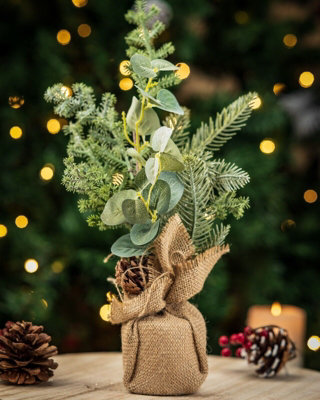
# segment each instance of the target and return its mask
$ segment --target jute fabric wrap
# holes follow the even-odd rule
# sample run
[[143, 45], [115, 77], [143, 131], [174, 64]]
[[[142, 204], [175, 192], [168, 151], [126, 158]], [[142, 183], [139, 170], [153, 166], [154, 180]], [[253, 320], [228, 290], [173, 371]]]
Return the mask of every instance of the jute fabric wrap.
[[111, 323], [116, 324], [122, 324], [121, 332], [124, 374], [123, 379], [125, 387], [132, 393], [155, 395], [178, 395], [194, 393], [204, 381], [208, 372], [206, 349], [206, 326], [202, 315], [196, 307], [187, 301], [202, 290], [203, 285], [212, 268], [222, 255], [229, 251], [229, 246], [214, 247], [199, 255], [195, 255], [195, 250], [189, 235], [178, 215], [174, 215], [168, 221], [163, 230], [154, 243], [154, 252], [157, 260], [154, 275], [147, 288], [138, 296], [125, 296], [122, 302], [117, 299], [113, 300], [111, 310]]

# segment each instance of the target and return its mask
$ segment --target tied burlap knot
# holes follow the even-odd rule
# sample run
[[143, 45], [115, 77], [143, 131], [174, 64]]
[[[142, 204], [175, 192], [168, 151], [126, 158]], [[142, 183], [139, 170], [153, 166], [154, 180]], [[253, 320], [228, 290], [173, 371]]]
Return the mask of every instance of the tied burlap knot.
[[197, 308], [187, 301], [201, 290], [208, 275], [221, 256], [229, 251], [229, 246], [214, 247], [199, 255], [195, 255], [195, 249], [188, 233], [178, 215], [174, 215], [168, 221], [163, 230], [154, 243], [154, 252], [157, 261], [153, 273], [153, 278], [149, 282], [147, 287], [139, 296], [125, 296], [122, 302], [116, 299], [113, 300], [111, 310], [111, 323], [116, 324], [122, 323], [122, 346], [124, 373], [123, 381], [127, 389], [133, 393], [156, 395], [178, 395], [194, 393], [204, 381], [208, 372], [206, 349], [206, 326], [202, 315]]

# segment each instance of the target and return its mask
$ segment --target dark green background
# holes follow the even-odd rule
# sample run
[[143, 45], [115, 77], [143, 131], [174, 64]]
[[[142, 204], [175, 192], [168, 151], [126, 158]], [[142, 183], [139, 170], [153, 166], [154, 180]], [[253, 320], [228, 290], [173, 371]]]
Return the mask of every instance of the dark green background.
[[[173, 40], [177, 50], [170, 61], [189, 63], [192, 74], [175, 92], [182, 103], [192, 109], [192, 126], [197, 127], [201, 120], [206, 120], [242, 93], [251, 90], [259, 91], [264, 105], [255, 112], [246, 129], [226, 145], [220, 156], [235, 162], [250, 173], [252, 181], [241, 193], [251, 197], [251, 208], [240, 222], [233, 220], [229, 239], [233, 250], [216, 266], [203, 291], [195, 300], [207, 320], [210, 353], [219, 353], [218, 336], [243, 329], [248, 306], [255, 304], [270, 304], [275, 300], [305, 308], [308, 317], [307, 336], [319, 333], [319, 200], [311, 205], [302, 200], [304, 191], [310, 188], [319, 192], [319, 123], [310, 134], [298, 135], [295, 130], [296, 122], [286, 113], [272, 90], [274, 83], [283, 82], [286, 86], [285, 95], [290, 94], [297, 98], [307, 92], [315, 96], [312, 105], [303, 104], [296, 114], [297, 119], [312, 107], [319, 107], [320, 54], [319, 49], [320, 9], [314, 1], [288, 2], [262, 0], [258, 1], [169, 0], [174, 16], [167, 31], [162, 35], [161, 40]], [[79, 351], [120, 350], [119, 328], [111, 326], [99, 318], [99, 309], [106, 302], [105, 293], [111, 288], [106, 279], [113, 271], [114, 263], [103, 264], [118, 231], [100, 232], [88, 226], [76, 207], [77, 197], [66, 192], [60, 183], [67, 140], [62, 134], [50, 135], [46, 129], [46, 121], [53, 116], [50, 106], [43, 101], [44, 89], [57, 82], [68, 84], [81, 81], [94, 87], [98, 97], [105, 91], [115, 92], [118, 97], [118, 110], [127, 109], [133, 92], [121, 92], [118, 85], [121, 76], [118, 71], [119, 62], [126, 58], [124, 36], [131, 29], [122, 16], [132, 5], [132, 1], [89, 0], [87, 7], [76, 8], [70, 0], [52, 1], [12, 0], [2, 2], [0, 85], [1, 99], [1, 135], [0, 222], [8, 227], [8, 235], [0, 240], [0, 314], [1, 326], [7, 320], [27, 319], [44, 325], [62, 352]], [[310, 89], [301, 89], [298, 83], [300, 73], [306, 70], [313, 71], [316, 81]], [[47, 184], [39, 179], [39, 171], [46, 162], [55, 165], [55, 177]], [[320, 369], [319, 353], [312, 352], [305, 347], [305, 366]], [[273, 138], [277, 150], [271, 155], [260, 153], [259, 144], [265, 138]], [[68, 46], [57, 44], [56, 34], [62, 28], [71, 31], [72, 39]], [[23, 267], [26, 258], [36, 258], [41, 266], [35, 274], [27, 274]], [[299, 39], [297, 45], [290, 50], [281, 42], [285, 33], [295, 33]], [[25, 104], [17, 110], [8, 107], [8, 97], [14, 95], [24, 96]], [[76, 27], [81, 23], [89, 23], [93, 31], [89, 38], [79, 38]], [[27, 229], [18, 229], [13, 222], [20, 213], [30, 218]], [[13, 140], [8, 134], [12, 125], [20, 125], [24, 133], [21, 139]], [[235, 22], [235, 12], [245, 10], [250, 18], [245, 25]], [[65, 269], [59, 274], [52, 273], [51, 264], [57, 260], [63, 263]], [[281, 224], [289, 218], [295, 221], [294, 228], [281, 230]], [[49, 305], [47, 309], [40, 299], [45, 299]]]

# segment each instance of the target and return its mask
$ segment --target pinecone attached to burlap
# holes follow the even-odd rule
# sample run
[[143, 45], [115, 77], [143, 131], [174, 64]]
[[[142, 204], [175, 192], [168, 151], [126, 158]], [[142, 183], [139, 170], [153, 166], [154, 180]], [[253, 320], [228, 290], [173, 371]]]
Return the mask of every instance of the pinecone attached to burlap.
[[58, 365], [51, 357], [57, 354], [57, 347], [49, 345], [51, 337], [43, 332], [43, 326], [36, 326], [29, 322], [8, 322], [3, 330], [1, 330], [0, 341], [0, 379], [15, 384], [31, 384], [48, 381], [49, 378], [53, 376], [53, 369], [56, 369]]
[[152, 266], [153, 257], [151, 256], [136, 257], [134, 256], [129, 258], [121, 258], [116, 265], [115, 270], [116, 283], [122, 288], [125, 293], [132, 295], [137, 295], [141, 293], [145, 288], [149, 280], [149, 267]]
[[251, 344], [247, 349], [247, 356], [248, 362], [260, 366], [255, 372], [261, 377], [268, 378], [273, 376], [279, 372], [282, 367], [286, 364], [286, 362], [296, 357], [296, 347], [292, 340], [290, 339], [286, 330], [277, 326], [269, 325], [267, 326], [260, 327], [251, 331], [247, 338]]

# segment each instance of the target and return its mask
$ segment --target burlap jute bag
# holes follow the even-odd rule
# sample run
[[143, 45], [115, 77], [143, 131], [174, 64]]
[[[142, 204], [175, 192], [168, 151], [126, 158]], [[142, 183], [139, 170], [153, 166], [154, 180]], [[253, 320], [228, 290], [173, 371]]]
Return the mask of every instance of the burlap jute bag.
[[181, 221], [179, 215], [173, 215], [168, 222], [159, 236], [154, 243], [154, 252], [157, 260], [152, 276], [146, 289], [137, 296], [125, 296], [122, 302], [117, 299], [112, 300], [111, 313], [111, 323], [123, 325], [121, 331], [124, 374], [123, 379], [125, 387], [132, 393], [155, 395], [178, 395], [194, 393], [204, 381], [208, 372], [206, 349], [206, 326], [202, 315], [195, 306], [187, 301], [200, 291], [207, 277], [214, 265], [222, 255], [229, 251], [229, 246], [214, 247], [195, 257], [195, 250], [189, 235]]

